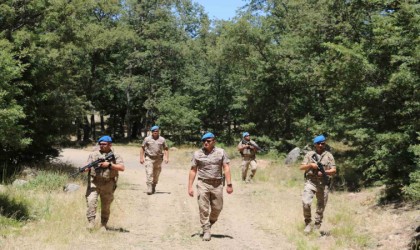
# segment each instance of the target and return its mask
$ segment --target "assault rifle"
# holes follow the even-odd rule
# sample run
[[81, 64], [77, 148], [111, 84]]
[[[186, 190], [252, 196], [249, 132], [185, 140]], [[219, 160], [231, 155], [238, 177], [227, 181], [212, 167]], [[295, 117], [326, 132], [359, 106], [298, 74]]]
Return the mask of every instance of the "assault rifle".
[[320, 163], [317, 157], [316, 153], [315, 152], [312, 156], [313, 161], [314, 160], [318, 167], [318, 170], [321, 171], [322, 174], [324, 179], [325, 185], [329, 185], [329, 178], [326, 173], [324, 167], [322, 163]]
[[257, 151], [262, 151], [264, 150], [255, 143], [250, 141], [248, 141], [244, 139], [242, 139], [242, 144], [245, 145], [249, 145], [257, 149]]
[[71, 175], [71, 177], [73, 177], [87, 170], [87, 169], [91, 169], [93, 167], [95, 169], [96, 169], [100, 166], [98, 166], [99, 163], [111, 160], [115, 157], [114, 156], [113, 152], [110, 152], [104, 157], [92, 162], [87, 165], [83, 167], [79, 168], [77, 172]]

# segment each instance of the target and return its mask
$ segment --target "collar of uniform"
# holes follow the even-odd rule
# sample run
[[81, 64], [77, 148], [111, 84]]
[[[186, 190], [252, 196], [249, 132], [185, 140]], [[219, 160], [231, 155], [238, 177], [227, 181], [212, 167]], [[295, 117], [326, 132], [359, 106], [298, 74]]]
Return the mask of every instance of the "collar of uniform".
[[208, 153], [206, 151], [204, 147], [203, 146], [202, 151], [203, 153], [207, 155], [211, 154], [212, 153], [216, 150], [216, 147], [213, 147], [212, 151]]

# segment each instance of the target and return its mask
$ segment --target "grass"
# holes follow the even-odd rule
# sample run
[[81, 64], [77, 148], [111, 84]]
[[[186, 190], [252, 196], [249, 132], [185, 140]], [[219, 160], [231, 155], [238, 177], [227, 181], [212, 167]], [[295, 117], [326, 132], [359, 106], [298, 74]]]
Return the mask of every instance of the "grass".
[[[325, 237], [313, 232], [307, 236], [303, 232], [303, 220], [301, 200], [301, 193], [303, 189], [303, 173], [298, 169], [298, 165], [284, 166], [282, 157], [273, 157], [269, 155], [257, 156], [259, 166], [255, 179], [255, 183], [248, 185], [241, 183], [240, 165], [241, 159], [234, 146], [226, 149], [231, 160], [231, 172], [236, 194], [240, 195], [249, 201], [247, 209], [257, 212], [253, 215], [258, 223], [254, 225], [269, 234], [284, 235], [289, 242], [298, 249], [361, 249], [374, 248], [382, 236], [392, 231], [405, 221], [414, 221], [416, 217], [415, 210], [396, 216], [393, 212], [372, 208], [377, 202], [376, 195], [379, 189], [370, 189], [351, 195], [347, 192], [335, 192], [330, 195], [327, 207], [324, 216], [324, 222], [321, 229], [328, 233]], [[70, 181], [82, 184], [82, 177], [75, 180], [70, 180], [67, 175], [75, 169], [67, 170], [67, 166], [53, 167], [49, 169], [39, 171], [37, 177], [26, 185], [18, 187], [10, 186], [0, 193], [0, 236], [0, 247], [7, 245], [32, 244], [34, 250], [46, 245], [53, 249], [62, 248], [76, 239], [86, 242], [85, 221], [81, 219], [85, 213], [85, 203], [80, 201], [84, 194], [84, 187], [73, 193], [62, 193], [62, 188], [65, 183]], [[170, 151], [171, 168], [188, 170], [192, 154], [198, 148], [188, 148], [180, 147], [175, 151]], [[175, 241], [183, 238], [168, 228], [168, 234], [173, 236]], [[106, 237], [98, 233], [94, 237], [104, 237], [104, 242], [110, 242]], [[11, 243], [16, 235], [20, 236], [18, 243]], [[120, 182], [119, 187], [130, 184]], [[128, 150], [138, 151], [138, 146]], [[394, 248], [391, 241], [388, 249]], [[312, 209], [314, 214], [315, 203]]]
[[[264, 167], [258, 169], [254, 182], [260, 184], [252, 187], [252, 190], [247, 195], [252, 196], [253, 203], [250, 206], [256, 205], [249, 210], [260, 211], [256, 215], [261, 223], [259, 226], [268, 233], [280, 233], [287, 236], [287, 239], [298, 249], [363, 249], [372, 245], [372, 235], [365, 231], [359, 229], [364, 227], [363, 223], [366, 218], [362, 216], [353, 216], [361, 204], [345, 202], [347, 193], [343, 192], [336, 192], [330, 195], [329, 201], [324, 216], [324, 223], [323, 227], [329, 236], [321, 237], [316, 233], [312, 233], [308, 236], [303, 233], [304, 227], [301, 200], [301, 193], [303, 189], [303, 174], [299, 169], [298, 164], [293, 165], [288, 167], [283, 164], [283, 158], [274, 158]], [[313, 217], [316, 204], [316, 199], [314, 199], [314, 203], [312, 207]], [[238, 175], [234, 175], [235, 182], [240, 180]], [[270, 157], [265, 157], [258, 161], [270, 160]], [[262, 211], [259, 204], [264, 204], [264, 208]], [[239, 158], [234, 164], [240, 164]]]
[[[84, 207], [80, 205], [80, 194], [75, 195], [63, 193], [62, 188], [68, 180], [68, 175], [64, 172], [43, 170], [38, 172], [37, 176], [26, 184], [19, 186], [8, 186], [5, 192], [0, 193], [0, 205], [1, 209], [0, 224], [0, 231], [1, 235], [20, 235], [25, 234], [25, 238], [35, 246], [42, 242], [46, 243], [56, 241], [58, 238], [64, 244], [69, 238], [76, 227], [73, 225], [77, 222], [71, 218], [77, 218], [80, 212], [84, 211]], [[11, 237], [0, 239], [0, 248], [4, 244], [3, 240], [11, 239]], [[79, 224], [76, 228], [80, 228]]]

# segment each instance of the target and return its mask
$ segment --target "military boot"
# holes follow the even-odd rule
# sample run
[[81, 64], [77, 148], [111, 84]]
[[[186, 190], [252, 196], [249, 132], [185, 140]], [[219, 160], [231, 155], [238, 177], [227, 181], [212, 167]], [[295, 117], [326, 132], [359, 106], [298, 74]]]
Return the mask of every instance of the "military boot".
[[251, 175], [246, 179], [245, 183], [248, 184], [252, 183], [253, 181], [252, 177], [253, 179], [253, 176]]
[[317, 222], [315, 222], [314, 226], [314, 230], [319, 230], [321, 226], [321, 223]]
[[311, 226], [308, 222], [308, 224], [306, 224], [306, 226], [304, 230], [304, 233], [309, 234], [311, 231]]
[[207, 229], [206, 231], [205, 229], [202, 240], [205, 241], [210, 241], [211, 239], [211, 234], [210, 229]]
[[106, 223], [107, 225], [108, 223], [108, 218], [101, 218], [101, 226], [100, 231], [106, 231], [107, 229]]
[[156, 184], [152, 184], [152, 193], [154, 194], [156, 191]]
[[92, 230], [95, 228], [95, 219], [90, 219], [89, 218], [88, 223], [86, 228], [91, 231]]
[[153, 194], [153, 188], [151, 184], [147, 184], [147, 194], [149, 195]]

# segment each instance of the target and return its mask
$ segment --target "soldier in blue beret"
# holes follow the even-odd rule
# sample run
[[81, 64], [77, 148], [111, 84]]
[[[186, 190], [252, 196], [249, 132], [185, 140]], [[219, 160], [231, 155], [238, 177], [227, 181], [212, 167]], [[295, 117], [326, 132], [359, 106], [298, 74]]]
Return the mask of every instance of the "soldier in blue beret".
[[329, 190], [329, 183], [330, 179], [336, 172], [336, 167], [334, 158], [332, 154], [326, 150], [326, 139], [324, 135], [320, 135], [315, 137], [313, 141], [315, 149], [315, 151], [310, 151], [306, 154], [300, 167], [301, 170], [305, 171], [305, 183], [302, 198], [305, 227], [304, 232], [309, 234], [311, 231], [311, 205], [315, 194], [317, 199], [317, 205], [315, 219], [314, 229], [318, 230], [321, 226], [322, 221], [325, 208], [327, 203]]
[[140, 149], [140, 164], [145, 164], [147, 191], [147, 195], [153, 195], [156, 191], [156, 185], [158, 184], [159, 178], [162, 168], [162, 164], [163, 160], [166, 164], [169, 162], [169, 155], [168, 146], [164, 137], [160, 136], [159, 130], [159, 126], [155, 126], [150, 127], [151, 135], [146, 137], [143, 142]]
[[96, 212], [98, 203], [98, 199], [100, 196], [101, 204], [101, 230], [106, 232], [110, 213], [110, 208], [111, 204], [114, 199], [114, 192], [116, 188], [118, 179], [119, 171], [124, 171], [125, 169], [124, 163], [122, 157], [118, 154], [112, 152], [112, 138], [108, 134], [98, 139], [99, 151], [91, 153], [88, 159], [88, 163], [96, 161], [99, 159], [104, 159], [111, 151], [114, 156], [112, 160], [100, 162], [97, 168], [86, 169], [89, 175], [88, 184], [86, 193], [87, 209], [86, 215], [88, 220], [88, 224], [87, 228], [91, 230], [94, 229], [95, 225]]
[[[241, 169], [242, 171], [242, 180], [246, 183], [250, 183], [255, 175], [257, 170], [257, 166], [256, 155], [257, 152], [259, 147], [256, 143], [256, 142], [250, 139], [250, 135], [247, 131], [242, 134], [242, 139], [237, 146], [237, 148], [240, 153], [242, 157]], [[251, 171], [250, 170], [249, 176], [248, 173], [249, 167]]]
[[188, 190], [188, 194], [192, 197], [194, 196], [193, 183], [198, 172], [197, 190], [200, 220], [203, 231], [203, 241], [209, 241], [211, 238], [211, 234], [210, 230], [212, 226], [218, 219], [220, 213], [223, 207], [223, 171], [227, 185], [226, 192], [230, 195], [233, 191], [229, 162], [230, 161], [225, 151], [221, 148], [215, 147], [216, 142], [214, 134], [209, 131], [202, 136], [203, 147], [194, 153], [191, 162], [191, 168], [189, 173]]

